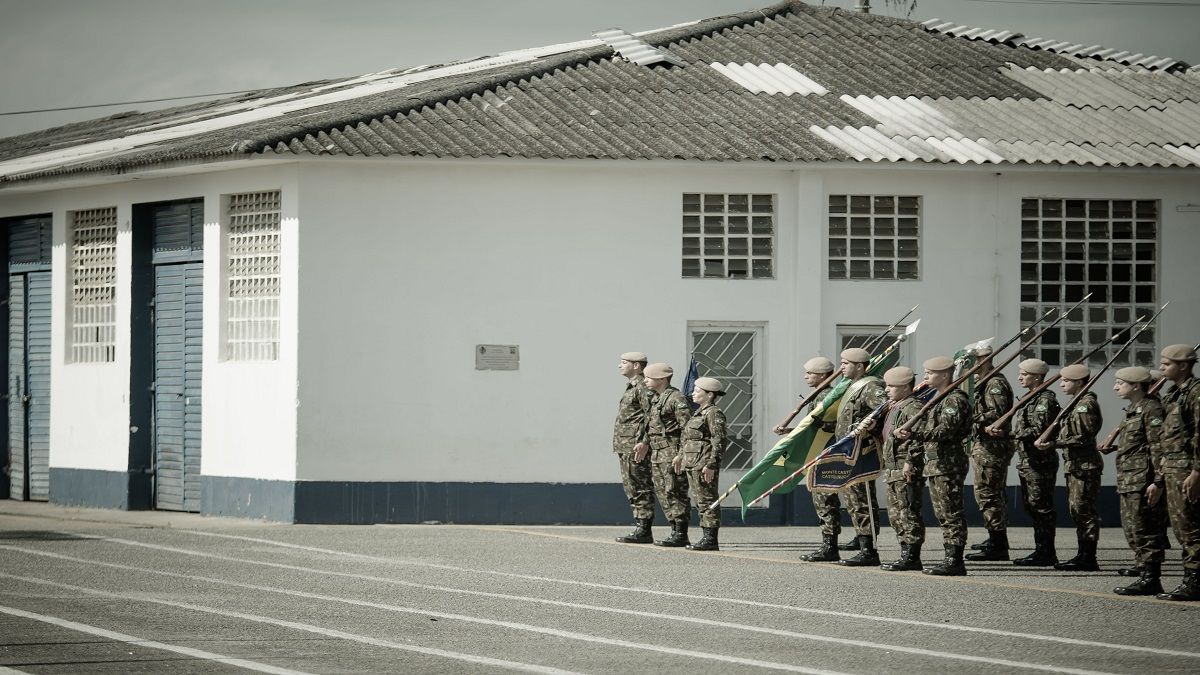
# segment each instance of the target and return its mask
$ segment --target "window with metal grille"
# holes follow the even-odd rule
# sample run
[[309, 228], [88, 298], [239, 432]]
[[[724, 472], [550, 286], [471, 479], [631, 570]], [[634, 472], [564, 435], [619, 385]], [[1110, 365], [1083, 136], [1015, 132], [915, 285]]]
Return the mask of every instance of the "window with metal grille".
[[689, 278], [768, 279], [774, 276], [775, 194], [732, 194], [684, 193], [682, 200], [682, 277]]
[[921, 201], [919, 196], [863, 195], [830, 195], [828, 205], [828, 279], [919, 280], [919, 240]]
[[[836, 329], [838, 338], [839, 350], [831, 360], [835, 363], [835, 368], [839, 367], [840, 357], [840, 352], [853, 347], [867, 348], [872, 357], [880, 355], [900, 337], [906, 331], [906, 326], [900, 326], [890, 330], [886, 336], [877, 340], [889, 325], [843, 325], [839, 324]], [[898, 355], [893, 359], [900, 364], [909, 364], [910, 348], [913, 340], [909, 339], [901, 343], [897, 349]]]
[[[1157, 244], [1159, 205], [1157, 200], [1134, 200], [1039, 198], [1022, 199], [1020, 319], [1023, 325], [1032, 323], [1053, 306], [1063, 311], [1091, 292], [1090, 300], [1044, 334], [1034, 355], [1054, 366], [1073, 362], [1139, 317], [1150, 317], [1157, 309]], [[1148, 366], [1155, 364], [1154, 328], [1149, 328], [1115, 363], [1118, 367], [1133, 364]], [[1090, 358], [1093, 365], [1104, 364], [1121, 345], [1115, 343]]]
[[691, 332], [693, 346], [692, 356], [696, 359], [699, 375], [715, 377], [722, 382], [726, 392], [716, 403], [725, 412], [727, 441], [721, 468], [725, 470], [745, 470], [754, 462], [754, 449], [756, 410], [756, 359], [759, 331], [732, 328], [694, 327]]
[[117, 217], [115, 207], [73, 211], [71, 233], [71, 357], [73, 362], [82, 363], [115, 362], [116, 318], [115, 314]]
[[226, 249], [227, 260], [226, 359], [240, 361], [277, 360], [279, 351], [280, 243], [280, 191], [268, 191], [230, 195], [227, 208]]

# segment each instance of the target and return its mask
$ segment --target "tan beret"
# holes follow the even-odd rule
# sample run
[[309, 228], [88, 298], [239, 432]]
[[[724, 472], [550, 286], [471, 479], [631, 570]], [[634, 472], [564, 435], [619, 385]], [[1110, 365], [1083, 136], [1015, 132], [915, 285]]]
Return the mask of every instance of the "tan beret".
[[853, 363], [868, 363], [870, 360], [870, 354], [867, 350], [860, 348], [850, 348], [841, 352], [840, 358], [845, 361]]
[[695, 383], [695, 387], [713, 393], [723, 393], [724, 391], [722, 383], [715, 378], [709, 377], [699, 377]]
[[647, 356], [642, 352], [628, 352], [621, 354], [620, 359], [625, 361], [647, 363]]
[[1183, 344], [1176, 344], [1165, 347], [1160, 354], [1164, 358], [1175, 361], [1197, 361], [1197, 355], [1194, 349], [1191, 345]]
[[673, 368], [667, 364], [663, 363], [655, 363], [649, 365], [645, 368], [643, 373], [645, 377], [657, 379], [664, 378], [670, 378], [673, 374]]
[[942, 356], [937, 356], [926, 360], [923, 364], [923, 369], [930, 371], [944, 371], [954, 368], [954, 361], [948, 357]]
[[977, 357], [984, 357], [989, 356], [993, 354], [993, 349], [990, 345], [988, 346], [978, 347], [973, 350], [974, 355]]
[[1149, 371], [1150, 375], [1151, 381], [1156, 381], [1162, 379], [1162, 374], [1160, 370], [1156, 369], [1152, 369]]
[[1021, 361], [1018, 367], [1022, 371], [1031, 374], [1036, 374], [1043, 375], [1049, 372], [1049, 367], [1047, 363], [1040, 359], [1031, 358]]
[[1085, 380], [1091, 377], [1090, 370], [1085, 366], [1081, 364], [1072, 364], [1062, 368], [1059, 373], [1062, 378], [1070, 380]]
[[833, 363], [829, 359], [819, 356], [809, 360], [804, 364], [805, 372], [820, 373], [831, 373], [835, 367]]
[[915, 375], [911, 368], [904, 366], [897, 366], [886, 371], [883, 377], [885, 384], [896, 386], [911, 385], [915, 379]]
[[1148, 369], [1138, 366], [1132, 366], [1119, 369], [1116, 373], [1114, 378], [1129, 383], [1142, 383], [1151, 381], [1151, 373]]

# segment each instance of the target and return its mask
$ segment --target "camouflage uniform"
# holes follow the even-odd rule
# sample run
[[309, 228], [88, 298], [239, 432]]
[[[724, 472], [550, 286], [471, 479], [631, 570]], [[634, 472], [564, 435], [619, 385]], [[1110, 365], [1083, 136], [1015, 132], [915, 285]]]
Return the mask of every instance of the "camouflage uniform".
[[1200, 446], [1197, 436], [1200, 419], [1200, 379], [1191, 376], [1182, 386], [1173, 385], [1162, 399], [1165, 415], [1159, 447], [1160, 451], [1154, 462], [1156, 472], [1164, 478], [1168, 514], [1175, 536], [1181, 546], [1184, 570], [1196, 574], [1200, 569], [1200, 502], [1188, 502], [1182, 491], [1183, 482], [1192, 470], [1200, 469], [1200, 461], [1197, 457]]
[[928, 482], [931, 504], [941, 526], [945, 545], [961, 547], [966, 545], [967, 529], [965, 518], [963, 487], [969, 464], [964, 443], [970, 432], [971, 408], [967, 395], [961, 389], [954, 389], [941, 400], [913, 430], [912, 439], [922, 442], [925, 461], [923, 474]]
[[1063, 452], [1063, 456], [1070, 514], [1076, 526], [1079, 541], [1094, 542], [1098, 540], [1099, 530], [1097, 503], [1103, 466], [1103, 460], [1097, 448], [1096, 437], [1103, 425], [1101, 412], [1095, 393], [1086, 392], [1061, 422], [1055, 446]]
[[623, 486], [635, 519], [653, 519], [655, 502], [651, 463], [649, 456], [640, 462], [634, 461], [634, 448], [637, 443], [646, 439], [646, 419], [653, 397], [653, 392], [645, 386], [645, 378], [639, 375], [628, 383], [619, 403], [618, 412], [614, 425], [613, 450], [618, 456]]
[[[841, 533], [841, 524], [840, 513], [841, 503], [837, 492], [826, 492], [810, 491], [815, 512], [820, 522], [820, 530], [823, 537], [836, 536]], [[824, 425], [824, 430], [831, 434], [835, 433], [836, 421], [825, 422], [818, 419], [813, 422]], [[810, 413], [818, 405], [816, 400], [807, 407]]]
[[[720, 514], [707, 510], [718, 498], [719, 469], [726, 443], [726, 419], [724, 413], [713, 404], [708, 404], [693, 414], [684, 427], [682, 434], [681, 453], [683, 457], [683, 468], [689, 472], [690, 486], [699, 511], [701, 527], [716, 529], [720, 526]], [[711, 483], [704, 482], [702, 472], [703, 468], [711, 468], [715, 473]]]
[[1150, 507], [1144, 490], [1155, 480], [1150, 456], [1160, 454], [1157, 447], [1162, 430], [1164, 408], [1156, 396], [1148, 396], [1137, 404], [1128, 407], [1119, 429], [1116, 460], [1117, 488], [1120, 498], [1120, 512], [1122, 525], [1127, 541], [1135, 556], [1135, 564], [1140, 567], [1148, 563], [1162, 563], [1167, 542], [1166, 535], [1167, 522], [1166, 500], [1160, 499], [1154, 507]]
[[[900, 401], [889, 404], [890, 409], [883, 425], [883, 443], [881, 454], [883, 479], [888, 489], [888, 509], [889, 521], [896, 533], [898, 540], [904, 544], [923, 544], [925, 537], [925, 526], [921, 512], [925, 479], [923, 474], [924, 456], [920, 443], [913, 440], [902, 441], [892, 436], [891, 431], [904, 425], [921, 409], [922, 403], [915, 398], [910, 397]], [[915, 475], [912, 482], [907, 482], [903, 474], [903, 467], [906, 462], [911, 464]]]
[[656, 394], [648, 416], [648, 433], [653, 471], [653, 481], [658, 499], [668, 520], [675, 521], [688, 518], [690, 510], [687, 477], [683, 474], [675, 474], [671, 463], [679, 452], [682, 430], [691, 417], [692, 411], [683, 394], [676, 388], [669, 386], [662, 393]]
[[[868, 416], [886, 400], [884, 386], [878, 377], [868, 376], [852, 382], [840, 402], [834, 436], [839, 439], [849, 434], [855, 426]], [[845, 507], [850, 514], [856, 535], [873, 537], [878, 531], [878, 522], [872, 527], [873, 511], [878, 506], [874, 480], [856, 484], [838, 493], [845, 498]], [[879, 446], [878, 430], [863, 437], [862, 452], [878, 452]]]
[[1006, 495], [1008, 468], [1015, 452], [1015, 446], [1011, 438], [991, 436], [984, 430], [1009, 411], [1013, 404], [1013, 394], [1011, 386], [1004, 376], [997, 374], [978, 385], [972, 411], [973, 434], [972, 439], [971, 458], [974, 469], [974, 497], [982, 514], [986, 529], [990, 532], [1006, 532], [1008, 522], [1008, 507]]
[[1055, 512], [1054, 493], [1058, 464], [1058, 455], [1053, 449], [1041, 450], [1033, 444], [1058, 415], [1060, 408], [1054, 393], [1046, 388], [1013, 415], [1013, 437], [1020, 443], [1019, 448], [1018, 470], [1025, 509], [1033, 522], [1035, 538], [1042, 537], [1051, 547], [1054, 539], [1056, 517]]

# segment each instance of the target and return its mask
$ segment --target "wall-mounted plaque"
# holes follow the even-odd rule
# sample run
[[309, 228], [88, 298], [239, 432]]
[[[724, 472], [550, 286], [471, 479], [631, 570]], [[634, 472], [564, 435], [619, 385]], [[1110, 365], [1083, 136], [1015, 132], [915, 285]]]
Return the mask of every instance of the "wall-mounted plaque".
[[519, 345], [477, 345], [475, 352], [476, 359], [475, 370], [519, 370]]

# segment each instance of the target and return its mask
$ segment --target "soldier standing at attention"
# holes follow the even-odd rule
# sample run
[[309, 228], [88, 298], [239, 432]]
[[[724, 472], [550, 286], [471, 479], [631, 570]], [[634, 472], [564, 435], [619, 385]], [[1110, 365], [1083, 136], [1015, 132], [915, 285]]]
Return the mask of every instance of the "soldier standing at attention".
[[617, 453], [623, 486], [635, 520], [635, 528], [629, 533], [615, 540], [622, 543], [648, 544], [653, 542], [651, 527], [653, 521], [655, 500], [646, 423], [653, 394], [645, 385], [643, 374], [647, 361], [646, 355], [641, 352], [628, 352], [621, 355], [618, 367], [620, 374], [627, 379], [626, 388], [620, 400], [614, 427], [613, 450]]
[[[821, 523], [822, 545], [811, 553], [801, 556], [802, 560], [813, 562], [826, 562], [837, 561], [839, 557], [837, 542], [841, 530], [840, 513], [840, 501], [837, 492], [821, 492], [811, 491], [814, 509]], [[810, 387], [816, 388], [834, 372], [834, 364], [825, 357], [817, 356], [804, 363], [805, 370], [804, 381]], [[773, 430], [780, 435], [792, 432], [791, 428], [779, 426]], [[824, 430], [832, 434], [836, 428], [834, 423]], [[816, 406], [817, 401], [813, 401], [809, 406], [810, 411]], [[813, 422], [826, 425], [818, 419]]]
[[[1036, 441], [1035, 446], [1042, 451], [1052, 451], [1056, 447], [1062, 451], [1064, 464], [1070, 514], [1077, 530], [1077, 555], [1071, 559], [1054, 565], [1055, 569], [1066, 571], [1099, 571], [1096, 557], [1099, 529], [1097, 506], [1103, 464], [1103, 460], [1097, 448], [1096, 435], [1102, 429], [1102, 417], [1096, 395], [1089, 391], [1082, 396], [1060, 424], [1056, 441]], [[1074, 364], [1060, 369], [1060, 388], [1071, 401], [1086, 386], [1091, 374], [1086, 365]]]
[[669, 383], [674, 370], [664, 362], [646, 366], [644, 373], [648, 387], [655, 395], [648, 416], [648, 438], [651, 449], [651, 461], [653, 481], [659, 503], [672, 527], [671, 535], [666, 539], [654, 542], [657, 546], [672, 547], [681, 547], [689, 544], [688, 533], [690, 510], [687, 477], [674, 472], [672, 465], [675, 457], [679, 454], [682, 429], [690, 419], [692, 411], [684, 395]]
[[[1155, 461], [1156, 473], [1162, 476], [1169, 518], [1177, 540], [1181, 544], [1184, 579], [1175, 590], [1157, 595], [1159, 599], [1200, 601], [1200, 456], [1200, 382], [1192, 373], [1197, 357], [1195, 350], [1190, 345], [1178, 344], [1164, 348], [1161, 353], [1160, 368], [1162, 375], [1173, 384], [1163, 397], [1165, 412], [1159, 457]], [[1157, 503], [1157, 488], [1147, 493], [1151, 503]]]
[[[1011, 439], [1005, 437], [997, 438], [986, 433], [985, 429], [1010, 410], [1013, 404], [1012, 387], [1002, 373], [996, 374], [978, 383], [972, 413], [972, 434], [971, 461], [974, 467], [974, 495], [989, 536], [984, 542], [971, 546], [978, 551], [965, 556], [970, 561], [1009, 561], [1009, 545], [1007, 535], [1008, 516], [1006, 490], [1008, 469], [1016, 449]], [[986, 347], [974, 350], [984, 373], [992, 370], [992, 347]]]
[[[966, 545], [967, 529], [965, 518], [963, 487], [969, 463], [964, 443], [970, 432], [971, 408], [967, 395], [960, 389], [955, 388], [944, 396], [912, 431], [898, 430], [893, 435], [902, 440], [913, 439], [923, 443], [925, 461], [924, 474], [928, 484], [932, 506], [942, 528], [945, 555], [942, 562], [923, 570], [925, 574], [941, 576], [966, 576], [963, 554]], [[925, 383], [942, 394], [950, 390], [955, 361], [943, 355], [924, 361]]]
[[726, 421], [724, 413], [715, 405], [715, 400], [725, 392], [719, 380], [709, 377], [701, 377], [696, 380], [692, 399], [700, 407], [689, 419], [683, 430], [680, 454], [676, 456], [673, 467], [678, 474], [687, 469], [690, 486], [700, 514], [700, 523], [703, 533], [701, 541], [686, 546], [688, 550], [709, 551], [719, 550], [718, 533], [720, 525], [720, 512], [713, 512], [708, 509], [718, 498], [719, 469], [726, 442]]
[[[1147, 493], [1156, 480], [1151, 461], [1152, 447], [1156, 455], [1164, 417], [1163, 406], [1157, 397], [1146, 393], [1151, 377], [1149, 371], [1141, 367], [1128, 367], [1117, 370], [1114, 389], [1119, 397], [1129, 402], [1118, 431], [1116, 465], [1121, 521], [1128, 544], [1134, 553], [1138, 580], [1128, 585], [1114, 589], [1115, 593], [1123, 595], [1154, 595], [1163, 591], [1160, 580], [1161, 566], [1165, 556], [1167, 520], [1166, 505], [1160, 494], [1155, 504], [1151, 505]], [[1159, 483], [1156, 492], [1162, 489]]]
[[921, 552], [925, 537], [925, 526], [921, 515], [922, 495], [925, 485], [923, 474], [924, 456], [920, 443], [912, 440], [902, 441], [894, 436], [892, 432], [914, 417], [922, 406], [921, 402], [912, 396], [916, 376], [910, 368], [900, 366], [888, 370], [883, 376], [889, 405], [882, 429], [883, 443], [881, 451], [882, 473], [887, 489], [889, 520], [901, 545], [901, 557], [894, 562], [881, 564], [881, 569], [888, 571], [917, 571], [922, 569]]
[[[884, 402], [884, 385], [878, 377], [865, 375], [871, 355], [863, 348], [849, 348], [841, 353], [841, 372], [851, 383], [841, 398], [837, 418], [835, 437], [842, 439]], [[859, 552], [852, 558], [840, 561], [844, 566], [878, 566], [880, 562], [875, 542], [878, 531], [877, 526], [873, 527], [873, 512], [878, 506], [874, 479], [853, 485], [839, 493], [845, 497], [847, 509], [850, 513], [859, 545]], [[878, 432], [873, 431], [863, 438], [861, 452], [879, 452]]]
[[[1029, 556], [1012, 561], [1017, 566], [1051, 566], [1058, 562], [1054, 546], [1055, 528], [1054, 488], [1058, 466], [1058, 455], [1052, 451], [1044, 451], [1034, 446], [1035, 441], [1058, 415], [1060, 407], [1053, 392], [1046, 388], [1013, 415], [1013, 436], [1018, 442], [1018, 470], [1024, 506], [1034, 525], [1035, 549]], [[1019, 364], [1019, 384], [1027, 390], [1032, 390], [1041, 385], [1050, 367], [1041, 359], [1026, 359]], [[989, 429], [989, 433], [1001, 438], [1005, 431]]]

